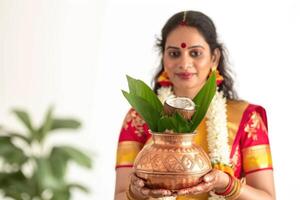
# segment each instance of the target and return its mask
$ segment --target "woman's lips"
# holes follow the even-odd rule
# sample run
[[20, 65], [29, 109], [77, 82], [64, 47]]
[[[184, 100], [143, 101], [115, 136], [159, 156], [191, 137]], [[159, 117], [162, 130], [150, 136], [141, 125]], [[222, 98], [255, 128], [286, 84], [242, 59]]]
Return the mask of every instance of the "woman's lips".
[[180, 78], [180, 79], [187, 80], [191, 78], [192, 78], [192, 77], [195, 73], [186, 72], [182, 72], [180, 73], [176, 73], [174, 74]]

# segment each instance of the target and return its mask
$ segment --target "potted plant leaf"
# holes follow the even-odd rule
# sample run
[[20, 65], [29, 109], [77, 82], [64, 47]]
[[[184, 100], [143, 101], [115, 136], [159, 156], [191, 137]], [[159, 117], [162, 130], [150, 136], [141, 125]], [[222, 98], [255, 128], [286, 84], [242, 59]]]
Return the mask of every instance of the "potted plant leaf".
[[139, 153], [136, 158], [134, 165], [134, 169], [137, 176], [145, 180], [148, 187], [153, 188], [165, 188], [176, 192], [176, 190], [196, 185], [201, 181], [201, 177], [207, 173], [212, 169], [210, 161], [208, 156], [201, 147], [197, 146], [192, 142], [195, 135], [195, 130], [203, 119], [216, 92], [216, 73], [212, 72], [205, 84], [193, 99], [189, 99], [185, 97], [175, 97], [168, 99], [162, 104], [153, 90], [142, 81], [127, 76], [129, 92], [121, 91], [130, 104], [142, 117], [148, 125], [152, 134], [153, 143], [145, 146]]
[[81, 125], [79, 121], [71, 118], [58, 118], [53, 115], [53, 110], [51, 107], [46, 114], [43, 123], [36, 128], [32, 123], [28, 113], [22, 110], [15, 109], [13, 112], [26, 129], [25, 133], [19, 133], [14, 131], [10, 131], [2, 128], [0, 131], [0, 158], [3, 162], [0, 166], [0, 190], [3, 196], [18, 200], [69, 200], [73, 189], [77, 189], [87, 192], [89, 191], [81, 184], [69, 182], [66, 178], [68, 168], [68, 164], [72, 161], [83, 167], [91, 168], [92, 163], [89, 156], [76, 148], [66, 145], [55, 145], [50, 148], [46, 148], [45, 144], [50, 135], [55, 132], [62, 129], [77, 130]]

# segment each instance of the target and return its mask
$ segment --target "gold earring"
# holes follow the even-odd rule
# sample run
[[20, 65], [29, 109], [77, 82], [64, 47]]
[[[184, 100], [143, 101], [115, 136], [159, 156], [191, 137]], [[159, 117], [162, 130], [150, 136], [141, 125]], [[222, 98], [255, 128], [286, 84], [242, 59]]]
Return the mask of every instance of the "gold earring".
[[212, 72], [217, 70], [217, 66], [213, 66], [211, 70]]
[[224, 79], [223, 76], [222, 76], [217, 68], [217, 66], [213, 66], [211, 70], [211, 74], [212, 72], [216, 72], [216, 82], [218, 86], [222, 84], [220, 83], [222, 83]]

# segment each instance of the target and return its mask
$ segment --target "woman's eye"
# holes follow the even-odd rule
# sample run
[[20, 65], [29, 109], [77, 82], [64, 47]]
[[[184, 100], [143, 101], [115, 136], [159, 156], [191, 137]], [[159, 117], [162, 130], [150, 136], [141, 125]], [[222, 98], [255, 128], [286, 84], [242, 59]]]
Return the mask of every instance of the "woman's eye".
[[190, 54], [191, 57], [197, 57], [201, 55], [201, 52], [197, 51], [191, 51]]
[[170, 57], [176, 58], [180, 56], [180, 52], [175, 51], [171, 51], [168, 53]]

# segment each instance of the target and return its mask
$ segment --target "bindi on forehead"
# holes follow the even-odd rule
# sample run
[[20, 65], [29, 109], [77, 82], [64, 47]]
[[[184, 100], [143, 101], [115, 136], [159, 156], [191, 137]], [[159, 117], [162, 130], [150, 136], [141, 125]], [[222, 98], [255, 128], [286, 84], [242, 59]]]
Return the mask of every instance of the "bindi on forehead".
[[186, 43], [182, 42], [181, 44], [181, 48], [186, 48], [187, 44], [186, 46]]

